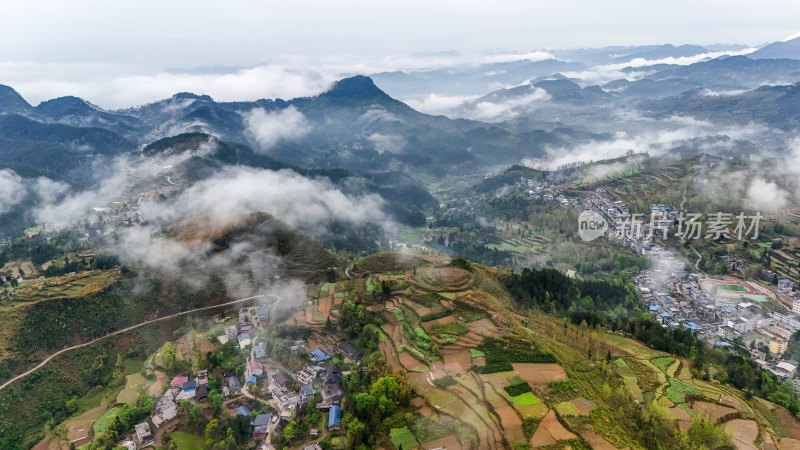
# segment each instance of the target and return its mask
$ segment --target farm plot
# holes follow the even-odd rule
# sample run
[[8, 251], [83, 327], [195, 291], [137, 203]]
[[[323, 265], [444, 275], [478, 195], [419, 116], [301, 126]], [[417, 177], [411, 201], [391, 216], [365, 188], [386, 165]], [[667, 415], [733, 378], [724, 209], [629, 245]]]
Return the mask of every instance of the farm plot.
[[406, 425], [406, 427], [396, 428], [391, 429], [390, 434], [390, 440], [395, 448], [410, 449], [416, 448], [419, 444], [416, 438]]
[[576, 439], [577, 436], [565, 428], [559, 421], [556, 416], [554, 411], [550, 411], [542, 420], [531, 439], [531, 447], [538, 448], [553, 445], [563, 440]]
[[142, 375], [136, 372], [135, 374], [127, 375], [124, 389], [117, 394], [117, 403], [126, 403], [131, 405], [135, 405], [140, 393], [146, 390], [151, 386], [151, 382]]
[[588, 416], [597, 406], [593, 401], [580, 397], [569, 401], [562, 402], [556, 405], [555, 408], [562, 416]]
[[723, 429], [731, 436], [733, 443], [738, 450], [758, 450], [758, 447], [754, 444], [759, 432], [758, 425], [754, 420], [735, 419], [724, 424]]
[[472, 284], [474, 278], [472, 273], [463, 269], [451, 267], [440, 267], [442, 268], [427, 267], [417, 271], [417, 275], [413, 278], [419, 286], [430, 291], [447, 291], [451, 292], [467, 290]]
[[73, 443], [78, 447], [91, 441], [90, 436], [93, 424], [104, 415], [105, 407], [101, 406], [97, 406], [75, 417], [68, 419], [65, 424], [68, 440]]
[[562, 366], [556, 363], [513, 363], [512, 366], [515, 372], [517, 372], [522, 379], [529, 384], [534, 385], [544, 385], [554, 381], [566, 381], [568, 377]]
[[723, 406], [713, 403], [701, 401], [693, 402], [692, 409], [695, 411], [701, 416], [714, 423], [718, 422], [720, 419], [737, 412], [737, 410], [731, 407]]

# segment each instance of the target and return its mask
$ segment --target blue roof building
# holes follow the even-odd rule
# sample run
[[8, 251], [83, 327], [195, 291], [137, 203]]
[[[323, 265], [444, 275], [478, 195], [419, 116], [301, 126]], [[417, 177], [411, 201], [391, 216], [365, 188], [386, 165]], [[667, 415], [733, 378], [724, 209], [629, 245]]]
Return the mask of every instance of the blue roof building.
[[246, 378], [246, 384], [256, 384], [257, 382], [257, 377], [254, 375], [252, 375]]
[[310, 354], [312, 358], [314, 358], [317, 363], [321, 363], [327, 361], [331, 359], [331, 355], [327, 353], [327, 352], [320, 348], [318, 348], [313, 350]]
[[329, 408], [328, 428], [332, 430], [339, 429], [341, 425], [342, 412], [340, 407], [338, 405], [334, 405]]
[[700, 327], [694, 322], [690, 321], [683, 324], [686, 328], [692, 331], [695, 331], [699, 329]]
[[246, 406], [242, 405], [235, 409], [236, 414], [243, 416], [249, 416], [250, 412], [251, 412], [249, 408]]
[[254, 357], [257, 359], [262, 359], [266, 357], [266, 349], [262, 345], [258, 345], [253, 348]]

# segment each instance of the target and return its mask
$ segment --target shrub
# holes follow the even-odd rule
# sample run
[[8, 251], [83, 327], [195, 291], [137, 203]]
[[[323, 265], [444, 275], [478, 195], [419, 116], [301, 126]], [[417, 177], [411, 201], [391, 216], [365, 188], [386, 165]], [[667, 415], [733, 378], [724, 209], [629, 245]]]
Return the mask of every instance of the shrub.
[[514, 384], [504, 387], [504, 389], [511, 397], [516, 396], [528, 392], [532, 390], [530, 386], [525, 382], [521, 382], [523, 383]]
[[452, 385], [456, 383], [455, 379], [452, 376], [448, 375], [441, 378], [437, 379], [433, 381], [434, 385], [440, 388], [445, 388]]

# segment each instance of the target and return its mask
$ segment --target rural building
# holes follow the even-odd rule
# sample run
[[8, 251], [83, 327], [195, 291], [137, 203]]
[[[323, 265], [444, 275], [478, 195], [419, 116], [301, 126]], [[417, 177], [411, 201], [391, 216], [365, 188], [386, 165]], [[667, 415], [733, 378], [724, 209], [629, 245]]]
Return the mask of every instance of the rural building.
[[171, 387], [175, 387], [182, 388], [182, 387], [189, 379], [188, 375], [182, 374], [180, 374], [175, 376], [172, 380], [170, 384]]
[[787, 350], [788, 346], [788, 340], [782, 339], [770, 339], [768, 345], [770, 353], [774, 355], [782, 355]]
[[257, 308], [257, 310], [256, 314], [259, 324], [263, 326], [267, 324], [269, 319], [269, 310], [268, 306], [264, 305], [262, 305]]
[[241, 392], [241, 385], [238, 377], [231, 375], [233, 376], [226, 377], [225, 380], [226, 387], [229, 391], [229, 395], [236, 395]]
[[135, 425], [135, 434], [138, 441], [140, 447], [146, 447], [151, 445], [155, 442], [148, 422], [146, 421]]
[[340, 430], [341, 425], [342, 412], [340, 406], [335, 405], [330, 408], [329, 412], [328, 425], [329, 430]]
[[252, 376], [256, 376], [258, 377], [263, 376], [263, 367], [259, 362], [255, 361], [250, 361], [248, 364], [248, 373]]
[[269, 425], [272, 419], [272, 414], [258, 414], [251, 423], [254, 428], [253, 433], [253, 437], [257, 439], [265, 439], [269, 431]]
[[310, 352], [310, 357], [315, 360], [316, 363], [322, 363], [327, 361], [331, 359], [331, 355], [321, 348], [317, 348]]
[[340, 350], [345, 356], [348, 360], [355, 362], [359, 361], [363, 358], [363, 354], [350, 343], [344, 340], [337, 343]]
[[241, 333], [238, 337], [238, 341], [240, 348], [240, 349], [244, 350], [245, 349], [250, 348], [252, 342], [251, 339], [250, 335], [247, 333]]
[[235, 411], [236, 414], [242, 416], [249, 416], [251, 410], [246, 406], [243, 405], [236, 408]]
[[778, 290], [781, 292], [791, 292], [794, 286], [792, 281], [788, 279], [784, 278], [785, 279], [780, 279], [778, 282]]

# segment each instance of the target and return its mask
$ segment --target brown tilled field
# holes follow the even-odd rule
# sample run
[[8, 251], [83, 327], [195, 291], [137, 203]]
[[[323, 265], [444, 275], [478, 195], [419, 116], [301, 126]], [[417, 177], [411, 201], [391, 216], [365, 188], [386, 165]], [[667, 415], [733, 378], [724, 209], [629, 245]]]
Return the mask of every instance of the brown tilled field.
[[455, 317], [451, 315], [447, 316], [421, 323], [422, 327], [426, 330], [430, 330], [431, 327], [436, 324], [446, 324], [451, 323], [456, 321]]
[[415, 358], [409, 353], [404, 351], [399, 353], [399, 359], [404, 368], [410, 370], [425, 364]]
[[439, 349], [443, 358], [444, 370], [453, 374], [463, 373], [471, 368], [472, 362], [469, 350], [460, 347], [452, 346], [446, 346]]
[[616, 450], [618, 449], [603, 437], [597, 433], [593, 431], [586, 431], [581, 433], [581, 435], [590, 445], [592, 449], [597, 450]]
[[558, 420], [553, 410], [552, 410], [545, 415], [540, 423], [536, 431], [531, 439], [531, 447], [536, 448], [543, 447], [555, 444], [559, 441], [573, 439], [577, 438], [577, 436], [565, 428]]
[[754, 442], [758, 436], [758, 425], [754, 420], [735, 419], [727, 422], [723, 425], [724, 430], [731, 436], [734, 446], [739, 450], [758, 450], [758, 448]]
[[692, 409], [698, 412], [702, 416], [712, 422], [716, 422], [721, 418], [729, 414], [734, 413], [738, 410], [729, 407], [718, 405], [714, 403], [697, 401], [692, 405]]
[[504, 429], [507, 429], [511, 427], [518, 427], [522, 425], [522, 421], [517, 413], [512, 406], [501, 406], [503, 407], [496, 408], [495, 411], [501, 419], [501, 423]]
[[553, 381], [566, 381], [568, 378], [566, 373], [562, 367], [556, 363], [515, 363], [511, 365], [523, 380], [532, 385], [542, 385], [547, 384]]
[[456, 434], [452, 434], [441, 438], [420, 444], [419, 448], [426, 449], [438, 449], [457, 450], [461, 450], [464, 448], [458, 438]]

